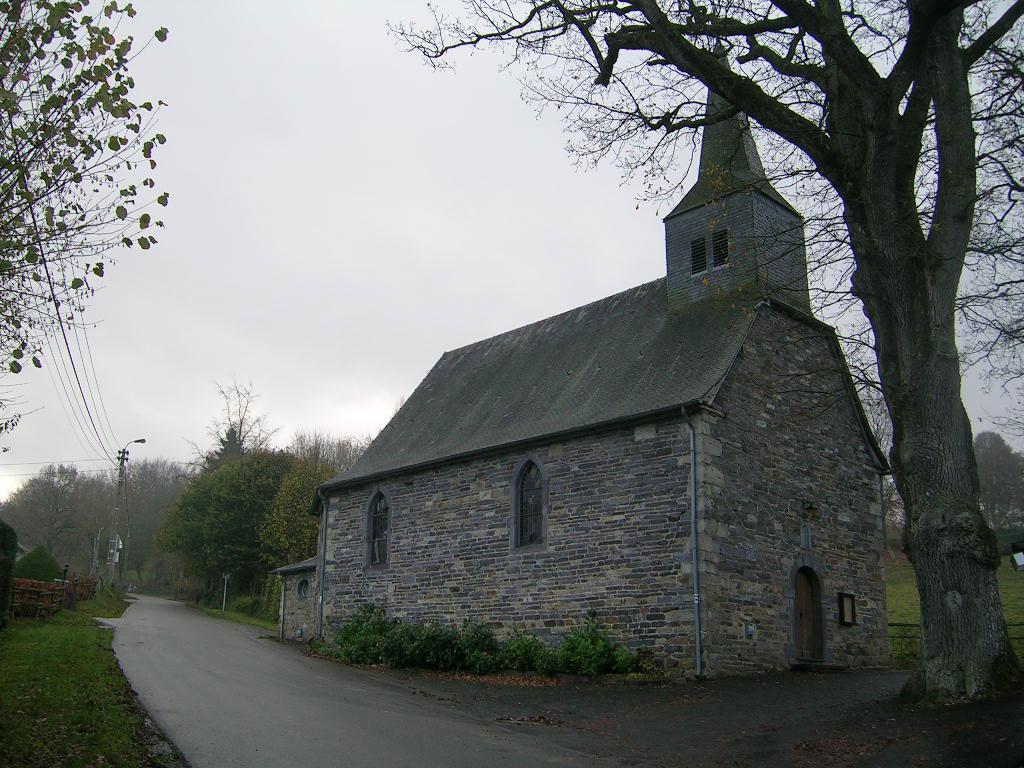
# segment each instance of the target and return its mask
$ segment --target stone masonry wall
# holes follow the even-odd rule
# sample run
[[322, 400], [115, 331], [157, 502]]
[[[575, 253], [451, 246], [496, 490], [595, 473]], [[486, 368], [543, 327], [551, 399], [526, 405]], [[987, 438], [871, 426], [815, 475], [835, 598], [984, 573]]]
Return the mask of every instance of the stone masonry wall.
[[[328, 515], [324, 614], [327, 637], [361, 604], [370, 601], [386, 606], [389, 615], [404, 619], [455, 622], [470, 618], [494, 624], [501, 635], [522, 628], [553, 642], [595, 610], [614, 639], [630, 648], [648, 647], [669, 667], [692, 673], [694, 661], [688, 496], [689, 464], [688, 427], [681, 416], [584, 435], [556, 443], [506, 451], [345, 489], [332, 498]], [[825, 660], [842, 665], [885, 664], [888, 652], [881, 552], [883, 535], [877, 471], [831, 351], [822, 332], [774, 308], [763, 308], [713, 408], [696, 415], [705, 673], [717, 675], [787, 667], [795, 661], [793, 577], [798, 566], [809, 566], [819, 576]], [[513, 539], [513, 483], [527, 458], [541, 465], [547, 494], [545, 544], [517, 549]], [[379, 489], [387, 498], [391, 512], [388, 564], [382, 568], [367, 565], [368, 503]], [[838, 626], [837, 592], [856, 595], [857, 624]], [[803, 519], [807, 503], [820, 511]]]
[[[731, 674], [768, 668], [787, 668], [796, 661], [794, 579], [798, 567], [810, 567], [821, 581], [820, 604], [825, 662], [848, 666], [888, 664], [889, 651], [882, 557], [884, 534], [878, 474], [837, 367], [839, 363], [821, 331], [796, 321], [778, 309], [761, 309], [739, 359], [714, 403], [724, 415], [707, 417], [701, 434], [704, 459], [712, 464], [703, 471], [705, 575], [704, 604], [709, 665], [714, 673]], [[837, 593], [856, 595], [856, 624], [839, 625]], [[763, 472], [753, 471], [755, 457], [766, 464]]]
[[[740, 295], [755, 296], [768, 293], [806, 311], [810, 311], [802, 222], [798, 217], [758, 191], [729, 195], [713, 202], [671, 217], [665, 221], [667, 277], [670, 309], [682, 310], [694, 302], [723, 295]], [[716, 231], [727, 231], [729, 244], [728, 264], [714, 267], [711, 258], [711, 234]], [[691, 272], [691, 241], [700, 237], [707, 238], [708, 270], [695, 274]]]
[[[307, 642], [315, 636], [315, 613], [316, 599], [318, 594], [315, 569], [283, 575], [280, 614], [280, 636], [284, 639], [302, 642]], [[305, 598], [299, 592], [299, 584], [304, 580], [308, 581], [309, 587]]]
[[[369, 601], [385, 605], [389, 615], [408, 620], [460, 621], [469, 618], [492, 623], [501, 635], [522, 628], [553, 642], [593, 611], [615, 640], [631, 648], [649, 647], [669, 666], [692, 667], [692, 603], [688, 562], [689, 530], [687, 483], [689, 468], [688, 432], [680, 416], [663, 421], [614, 429], [527, 450], [512, 450], [344, 490], [331, 500], [327, 533], [325, 624], [328, 637], [359, 604]], [[516, 548], [513, 539], [513, 485], [518, 470], [528, 457], [542, 466], [548, 502], [544, 545]], [[369, 501], [378, 489], [386, 495], [391, 511], [389, 558], [385, 568], [367, 565], [366, 524]]]

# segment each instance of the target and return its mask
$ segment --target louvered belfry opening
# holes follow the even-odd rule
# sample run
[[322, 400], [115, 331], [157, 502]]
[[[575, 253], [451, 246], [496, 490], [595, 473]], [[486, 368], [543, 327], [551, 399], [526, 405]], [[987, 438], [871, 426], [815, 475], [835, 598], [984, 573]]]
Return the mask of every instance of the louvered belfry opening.
[[702, 130], [698, 178], [665, 219], [668, 310], [673, 315], [685, 314], [692, 305], [708, 299], [775, 299], [808, 313], [810, 308], [802, 217], [773, 186], [762, 165], [748, 118], [717, 93], [709, 91], [705, 114], [709, 122]]

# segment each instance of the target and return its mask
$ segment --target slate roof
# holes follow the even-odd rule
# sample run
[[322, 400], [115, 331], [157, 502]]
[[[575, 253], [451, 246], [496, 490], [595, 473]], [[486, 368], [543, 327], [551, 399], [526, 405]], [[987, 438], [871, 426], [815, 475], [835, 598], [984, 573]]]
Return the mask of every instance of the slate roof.
[[279, 568], [272, 570], [271, 573], [283, 575], [300, 572], [316, 570], [319, 558], [318, 556], [314, 556], [303, 561], [283, 566]]
[[390, 422], [353, 467], [322, 486], [323, 490], [354, 484], [376, 476], [482, 451], [663, 411], [712, 397], [735, 357], [755, 314], [753, 303], [746, 308], [729, 301], [703, 301], [672, 317], [667, 313], [666, 280], [660, 279], [572, 310], [444, 354]]
[[[729, 194], [752, 189], [758, 190], [794, 214], [800, 215], [771, 184], [766, 176], [749, 127], [748, 118], [742, 112], [704, 127], [702, 137], [699, 175], [694, 185], [665, 218], [671, 217], [700, 206]], [[711, 117], [732, 109], [732, 104], [709, 89], [706, 116]]]

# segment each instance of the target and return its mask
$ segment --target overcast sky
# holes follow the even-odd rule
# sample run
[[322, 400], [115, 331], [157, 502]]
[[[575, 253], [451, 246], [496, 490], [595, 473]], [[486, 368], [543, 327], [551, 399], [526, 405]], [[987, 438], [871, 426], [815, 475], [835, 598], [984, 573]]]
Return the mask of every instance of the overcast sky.
[[[92, 358], [115, 447], [142, 436], [148, 444], [132, 447], [132, 457], [193, 458], [192, 443], [209, 448], [208, 426], [222, 408], [215, 384], [251, 383], [283, 446], [296, 430], [375, 435], [442, 353], [664, 275], [663, 207], [637, 203], [638, 186], [624, 185], [616, 168], [578, 171], [564, 150], [565, 136], [555, 110], [540, 117], [520, 99], [518, 82], [491, 55], [460, 55], [455, 73], [434, 72], [387, 34], [385, 22], [427, 18], [424, 0], [380, 0], [371, 4], [333, 0], [139, 0], [139, 35], [165, 25], [171, 35], [135, 60], [136, 100], [163, 99], [159, 130], [169, 137], [159, 156], [158, 187], [172, 195], [156, 249], [119, 251], [87, 313]], [[83, 470], [105, 466], [68, 414], [49, 371], [28, 370], [16, 379], [25, 417], [16, 431], [0, 440], [0, 498], [45, 463], [74, 462]], [[967, 398], [976, 430], [992, 427], [986, 418], [1001, 414], [1000, 397], [983, 398], [973, 384]]]

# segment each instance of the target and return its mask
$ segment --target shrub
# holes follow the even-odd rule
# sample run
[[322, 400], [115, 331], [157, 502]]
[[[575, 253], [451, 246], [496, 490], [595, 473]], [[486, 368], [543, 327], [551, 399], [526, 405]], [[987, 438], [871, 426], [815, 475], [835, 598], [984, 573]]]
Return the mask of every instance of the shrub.
[[36, 547], [15, 563], [13, 574], [14, 578], [21, 578], [42, 581], [51, 581], [62, 577], [64, 572], [51, 555], [42, 547]]
[[279, 575], [272, 575], [265, 580], [260, 600], [261, 605], [260, 610], [260, 616], [271, 621], [279, 621], [280, 599], [283, 580]]
[[364, 604], [357, 609], [348, 622], [335, 633], [336, 654], [343, 662], [359, 664], [375, 664], [383, 662], [382, 654], [384, 647], [392, 642], [392, 637], [395, 633], [396, 623], [386, 618], [384, 608], [371, 604]]
[[460, 645], [460, 635], [457, 629], [432, 621], [423, 623], [395, 623], [393, 631], [384, 647], [382, 658], [383, 663], [395, 667], [419, 667], [444, 671], [458, 669], [464, 666], [465, 656]]
[[0, 518], [0, 554], [6, 557], [13, 562], [16, 558], [18, 541], [16, 532]]
[[569, 634], [557, 651], [548, 648], [535, 636], [516, 631], [503, 646], [498, 642], [491, 626], [467, 619], [459, 628], [434, 621], [409, 623], [386, 618], [384, 608], [366, 603], [357, 609], [346, 624], [334, 634], [334, 647], [317, 647], [317, 651], [352, 664], [384, 664], [395, 668], [416, 667], [445, 671], [462, 670], [477, 674], [487, 674], [506, 669], [523, 672], [534, 671], [546, 675], [564, 671], [593, 676], [609, 672], [631, 673], [645, 671], [649, 666], [640, 654], [617, 648], [598, 626], [595, 613], [589, 614], [585, 624]]
[[500, 647], [493, 629], [490, 625], [477, 621], [466, 619], [463, 623], [459, 635], [459, 643], [464, 655], [468, 657], [476, 653], [494, 655], [499, 652]]
[[260, 615], [261, 605], [259, 598], [248, 596], [240, 596], [228, 601], [227, 610], [252, 616]]
[[0, 631], [7, 627], [11, 607], [13, 586], [13, 561], [4, 554], [0, 553]]
[[191, 602], [200, 602], [203, 594], [203, 589], [200, 583], [192, 577], [187, 577], [175, 581], [172, 590], [172, 596], [176, 599], [185, 600]]
[[552, 676], [558, 673], [561, 669], [561, 657], [558, 651], [544, 647], [542, 651], [537, 657], [535, 661], [535, 668], [538, 673], [547, 676]]
[[466, 657], [464, 667], [466, 671], [479, 675], [490, 674], [497, 672], [504, 668], [501, 662], [501, 657], [499, 653], [484, 651], [474, 650]]
[[598, 626], [595, 612], [591, 611], [588, 615], [584, 625], [575, 629], [565, 637], [559, 651], [560, 666], [564, 671], [593, 677], [612, 671], [615, 666], [615, 646], [605, 632]]
[[12, 598], [13, 580], [13, 572], [17, 549], [17, 536], [14, 530], [0, 519], [0, 630], [4, 629], [8, 623]]
[[503, 668], [521, 672], [537, 670], [541, 671], [538, 667], [538, 662], [542, 655], [548, 650], [536, 636], [524, 633], [516, 630], [506, 642], [501, 654]]
[[631, 651], [617, 646], [614, 651], [614, 655], [613, 672], [621, 674], [631, 674], [642, 673], [651, 671], [652, 667], [651, 663], [640, 653]]

